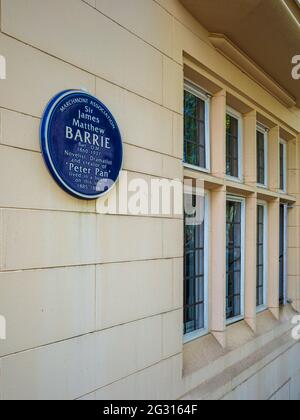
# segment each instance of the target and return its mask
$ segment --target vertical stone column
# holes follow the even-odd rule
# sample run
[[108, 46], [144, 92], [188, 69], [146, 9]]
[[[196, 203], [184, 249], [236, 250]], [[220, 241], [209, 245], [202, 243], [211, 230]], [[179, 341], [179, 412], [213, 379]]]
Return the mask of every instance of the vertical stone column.
[[288, 256], [287, 279], [287, 299], [292, 301], [292, 305], [296, 311], [300, 311], [300, 265], [299, 261], [300, 253], [300, 229], [299, 225], [300, 217], [300, 206], [299, 201], [294, 207], [288, 211], [288, 248], [287, 252]]
[[296, 190], [297, 188], [296, 194], [297, 200], [296, 204], [297, 214], [296, 222], [297, 228], [296, 232], [297, 238], [297, 249], [296, 253], [297, 269], [297, 278], [296, 282], [297, 286], [296, 295], [297, 297], [295, 305], [296, 310], [300, 313], [300, 133], [296, 139], [296, 181], [297, 179], [296, 186]]
[[219, 177], [224, 178], [226, 173], [226, 107], [226, 90], [221, 90], [216, 94], [212, 97], [211, 104], [211, 157], [212, 175]]
[[[287, 276], [287, 299], [292, 301], [295, 309], [297, 309], [298, 304], [299, 276], [298, 259], [299, 261], [299, 212], [300, 208], [298, 207], [299, 202], [297, 198], [297, 203], [288, 210], [288, 234], [287, 239], [288, 241], [287, 246], [288, 248], [287, 253], [288, 257]], [[288, 141], [287, 146], [287, 190], [289, 195], [297, 195], [299, 190], [299, 173], [297, 169], [297, 139]]]
[[268, 232], [268, 238], [270, 246], [269, 247], [269, 253], [268, 276], [268, 306], [270, 311], [272, 312], [276, 319], [279, 319], [279, 234], [280, 236], [279, 228], [279, 224], [280, 216], [279, 218], [280, 200], [276, 199], [269, 203]]
[[290, 140], [287, 144], [287, 193], [290, 195], [297, 195], [299, 192], [299, 179], [298, 174], [299, 176], [297, 165], [297, 141], [295, 138], [294, 140]]
[[256, 111], [252, 111], [244, 115], [244, 140], [243, 151], [244, 171], [244, 175], [245, 183], [256, 187], [257, 181], [257, 153], [256, 136], [257, 116]]
[[288, 193], [292, 195], [296, 196], [297, 200], [293, 208], [288, 211], [288, 275], [287, 294], [287, 298], [292, 300], [294, 309], [300, 312], [300, 134], [295, 140], [288, 143]]
[[210, 308], [211, 332], [222, 346], [224, 349], [226, 346], [226, 251], [226, 187], [221, 187], [211, 192], [211, 271], [210, 294]]
[[257, 250], [257, 195], [253, 194], [246, 199], [246, 226], [245, 249], [246, 258], [245, 259], [245, 320], [253, 331], [256, 332], [256, 308], [257, 274], [256, 275]]
[[270, 190], [278, 192], [280, 185], [279, 169], [280, 171], [279, 154], [280, 130], [278, 125], [270, 130], [269, 134], [268, 157], [268, 167], [269, 175], [268, 173], [269, 186]]

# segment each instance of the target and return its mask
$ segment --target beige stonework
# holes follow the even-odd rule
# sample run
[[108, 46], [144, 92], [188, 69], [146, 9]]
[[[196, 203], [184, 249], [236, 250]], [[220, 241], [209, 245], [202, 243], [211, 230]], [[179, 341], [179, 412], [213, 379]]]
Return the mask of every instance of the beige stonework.
[[256, 194], [247, 198], [246, 203], [246, 235], [247, 239], [245, 253], [246, 253], [245, 274], [245, 320], [253, 331], [256, 332], [256, 273], [257, 251], [257, 230], [253, 227], [257, 225], [257, 203], [258, 205]]
[[[119, 399], [300, 399], [300, 344], [292, 338], [292, 319], [300, 309], [300, 118], [298, 107], [290, 109], [213, 46], [207, 30], [176, 0], [1, 0], [0, 54], [6, 57], [8, 69], [7, 80], [0, 80], [0, 314], [7, 317], [8, 339], [0, 342], [0, 399], [78, 399], [82, 400]], [[59, 91], [75, 88], [87, 90], [104, 102], [118, 121], [124, 142], [124, 167], [130, 180], [137, 176], [147, 182], [153, 178], [202, 180], [210, 201], [208, 300], [208, 334], [184, 345], [183, 339], [184, 265], [184, 224], [182, 215], [105, 215], [98, 211], [98, 203], [77, 200], [61, 190], [46, 170], [39, 144], [39, 126], [46, 104]], [[246, 231], [245, 236], [245, 317], [241, 322], [228, 326], [226, 322], [226, 199], [229, 194], [245, 198]], [[211, 95], [211, 171], [206, 173], [183, 166], [183, 88], [185, 77]], [[264, 200], [268, 210], [268, 297], [266, 311], [257, 314], [256, 301], [257, 204]], [[229, 104], [243, 115], [243, 179], [237, 182], [226, 178], [226, 108]], [[279, 203], [288, 205], [288, 230], [287, 297], [290, 303], [283, 307], [279, 306]], [[262, 188], [256, 184], [256, 127], [258, 121], [269, 128], [268, 155], [268, 187]], [[287, 193], [279, 191], [279, 138], [287, 140]]]

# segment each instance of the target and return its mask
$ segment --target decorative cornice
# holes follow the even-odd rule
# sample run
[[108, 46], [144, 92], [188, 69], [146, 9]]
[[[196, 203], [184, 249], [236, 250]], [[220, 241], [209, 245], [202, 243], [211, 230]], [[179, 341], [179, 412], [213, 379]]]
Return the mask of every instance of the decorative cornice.
[[296, 106], [296, 100], [287, 92], [251, 59], [223, 34], [219, 34], [211, 33], [209, 38], [214, 47], [227, 58], [237, 66], [252, 79], [259, 84], [276, 98], [284, 105], [290, 108]]
[[291, 15], [297, 24], [300, 26], [300, 0], [282, 0], [288, 9]]

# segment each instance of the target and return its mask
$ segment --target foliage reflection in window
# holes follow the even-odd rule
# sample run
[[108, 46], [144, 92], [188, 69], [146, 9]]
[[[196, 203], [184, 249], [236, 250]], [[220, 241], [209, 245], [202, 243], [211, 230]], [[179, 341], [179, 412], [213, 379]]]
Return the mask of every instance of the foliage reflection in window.
[[185, 89], [184, 98], [184, 159], [185, 163], [204, 169], [208, 169], [208, 144], [207, 131], [208, 133], [207, 120], [207, 102], [189, 91]]

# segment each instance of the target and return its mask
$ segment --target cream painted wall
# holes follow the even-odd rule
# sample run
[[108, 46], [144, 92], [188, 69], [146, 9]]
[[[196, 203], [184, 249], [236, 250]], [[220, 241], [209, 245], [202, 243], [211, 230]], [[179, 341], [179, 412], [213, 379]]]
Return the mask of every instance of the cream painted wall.
[[[241, 92], [258, 101], [263, 109], [272, 110], [272, 117], [284, 122], [289, 128], [300, 132], [300, 119], [253, 82], [213, 49], [208, 40], [206, 31], [186, 12], [177, 0], [1, 0], [0, 53], [7, 59], [7, 81], [0, 81], [0, 312], [7, 320], [7, 341], [0, 341], [0, 399], [48, 399], [147, 398], [160, 399], [179, 398], [196, 388], [213, 373], [218, 371], [224, 361], [219, 360], [219, 368], [186, 375], [182, 339], [182, 324], [183, 222], [181, 218], [146, 217], [103, 215], [96, 214], [96, 203], [76, 200], [59, 189], [45, 169], [39, 146], [39, 122], [46, 104], [53, 95], [64, 89], [83, 88], [96, 95], [108, 106], [118, 121], [125, 144], [125, 169], [131, 173], [183, 179], [182, 149], [183, 49], [231, 83], [238, 78]], [[299, 384], [299, 375], [292, 378], [291, 369], [287, 367], [284, 382], [280, 379], [268, 397], [274, 396], [289, 381]], [[238, 388], [227, 396], [252, 395], [243, 379]], [[244, 341], [245, 351], [255, 352], [262, 340], [255, 343]], [[292, 355], [299, 359], [300, 347], [290, 342]], [[235, 360], [240, 360], [243, 352], [236, 348]], [[298, 270], [294, 277], [299, 290]], [[231, 380], [226, 389], [231, 392], [233, 385]], [[230, 367], [229, 355], [225, 363]]]

